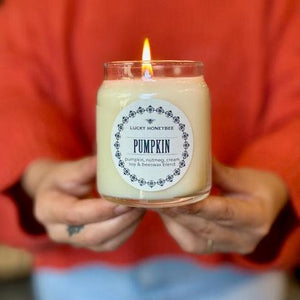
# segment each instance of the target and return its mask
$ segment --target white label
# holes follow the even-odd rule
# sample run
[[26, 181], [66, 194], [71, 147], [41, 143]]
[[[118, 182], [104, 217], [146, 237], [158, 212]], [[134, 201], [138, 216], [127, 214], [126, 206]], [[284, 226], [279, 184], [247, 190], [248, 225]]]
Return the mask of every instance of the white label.
[[122, 178], [129, 184], [137, 189], [145, 191], [158, 191], [166, 189], [176, 184], [185, 174], [191, 162], [193, 151], [193, 138], [192, 129], [188, 119], [181, 110], [169, 102], [162, 100], [146, 99], [134, 101], [119, 112], [114, 122], [111, 137], [111, 148], [113, 161], [116, 168]]

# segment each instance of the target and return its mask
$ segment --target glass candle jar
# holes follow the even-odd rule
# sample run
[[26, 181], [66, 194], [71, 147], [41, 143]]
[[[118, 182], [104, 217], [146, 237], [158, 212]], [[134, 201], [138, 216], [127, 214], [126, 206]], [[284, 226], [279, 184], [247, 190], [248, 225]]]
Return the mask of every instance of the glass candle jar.
[[123, 62], [109, 62], [104, 65], [105, 77], [97, 95], [97, 185], [99, 193], [107, 200], [130, 206], [141, 207], [169, 207], [192, 203], [200, 200], [208, 196], [211, 186], [210, 118], [210, 104], [209, 91], [202, 74], [203, 64], [195, 61], [150, 61], [146, 63], [142, 61], [125, 61]]

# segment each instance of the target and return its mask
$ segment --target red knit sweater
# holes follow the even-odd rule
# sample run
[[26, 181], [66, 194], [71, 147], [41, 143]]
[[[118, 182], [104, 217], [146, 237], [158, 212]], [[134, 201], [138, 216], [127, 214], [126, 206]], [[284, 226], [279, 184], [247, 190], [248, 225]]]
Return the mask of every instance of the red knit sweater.
[[[89, 261], [103, 261], [116, 264], [128, 264], [147, 257], [168, 254], [196, 257], [200, 262], [215, 263], [224, 261], [258, 269], [273, 267], [290, 268], [300, 260], [300, 88], [300, 0], [249, 1], [189, 0], [183, 2], [175, 0], [129, 1], [110, 1], [34, 0], [5, 0], [0, 7], [0, 225], [0, 241], [28, 248], [35, 252], [37, 265], [63, 267]], [[159, 217], [153, 213], [148, 213], [133, 237], [118, 250], [107, 253], [96, 253], [53, 243], [45, 235], [40, 233], [29, 218], [31, 208], [30, 201], [20, 194], [17, 184], [26, 166], [35, 159], [45, 157], [71, 159], [92, 153], [95, 142], [95, 96], [102, 79], [102, 65], [104, 61], [140, 59], [142, 42], [145, 36], [150, 37], [153, 59], [183, 59], [202, 60], [205, 65], [205, 77], [211, 91], [212, 101], [212, 142], [214, 155], [225, 163], [274, 171], [281, 176], [288, 186], [292, 205], [285, 208], [270, 233], [260, 244], [252, 255], [244, 256], [234, 254], [220, 255], [192, 255], [184, 253], [166, 232]]]

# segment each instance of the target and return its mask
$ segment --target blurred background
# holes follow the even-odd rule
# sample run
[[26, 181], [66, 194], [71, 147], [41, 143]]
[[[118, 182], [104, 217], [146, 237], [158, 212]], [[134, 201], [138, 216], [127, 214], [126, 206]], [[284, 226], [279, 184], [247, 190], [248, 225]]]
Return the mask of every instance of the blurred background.
[[32, 266], [32, 258], [30, 254], [22, 250], [13, 248], [0, 244], [0, 300], [34, 300], [33, 295], [31, 290], [30, 277], [31, 270]]
[[[0, 300], [37, 300], [39, 299], [34, 299], [31, 287], [31, 279], [30, 277], [32, 265], [32, 258], [30, 254], [23, 250], [10, 247], [0, 244]], [[286, 300], [300, 300], [300, 270], [295, 270], [294, 274], [290, 274], [289, 281], [288, 291], [288, 295]]]

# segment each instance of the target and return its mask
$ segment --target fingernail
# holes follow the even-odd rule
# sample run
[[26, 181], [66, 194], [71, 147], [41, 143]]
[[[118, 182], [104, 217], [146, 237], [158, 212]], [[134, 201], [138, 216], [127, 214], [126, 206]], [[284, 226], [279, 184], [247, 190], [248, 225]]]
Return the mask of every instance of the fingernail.
[[115, 207], [114, 212], [118, 215], [122, 214], [126, 212], [127, 212], [133, 208], [127, 206], [121, 205], [119, 205]]

